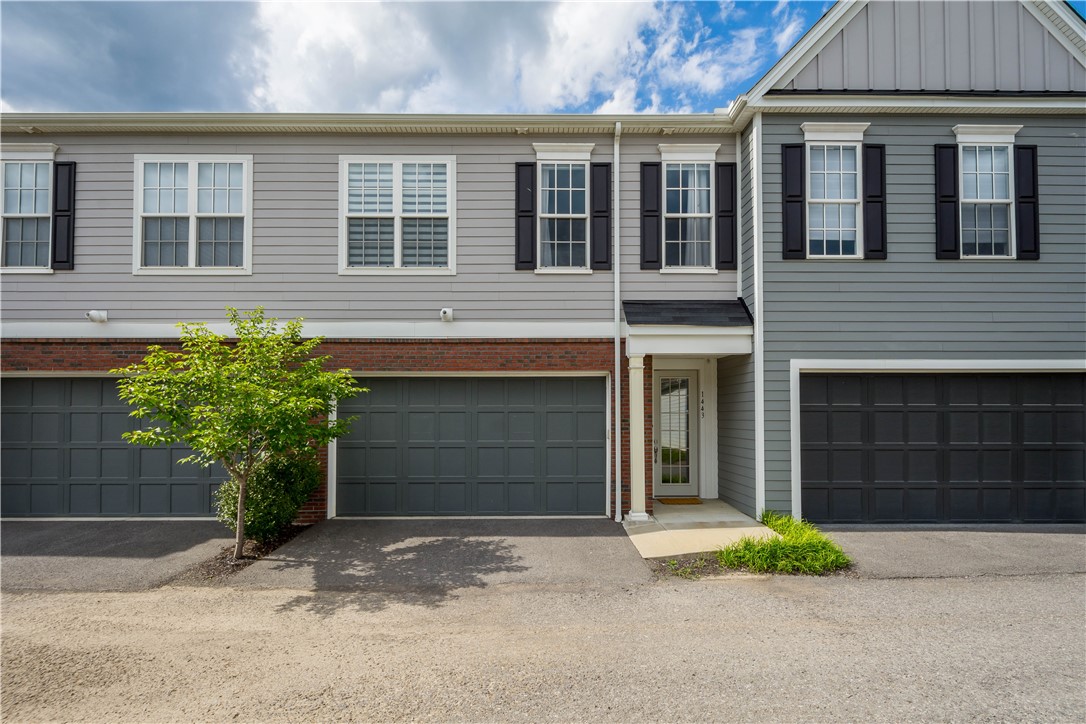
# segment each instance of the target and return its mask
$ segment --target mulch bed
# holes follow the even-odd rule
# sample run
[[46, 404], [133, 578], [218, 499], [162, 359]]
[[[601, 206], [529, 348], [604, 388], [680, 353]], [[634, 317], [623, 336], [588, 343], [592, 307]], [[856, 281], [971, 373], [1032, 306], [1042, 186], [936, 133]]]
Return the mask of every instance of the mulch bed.
[[292, 525], [287, 528], [275, 539], [261, 543], [251, 540], [246, 540], [243, 549], [243, 558], [234, 560], [234, 544], [226, 546], [215, 556], [189, 567], [168, 582], [169, 585], [196, 586], [213, 586], [223, 584], [232, 576], [270, 554], [283, 545], [296, 537], [310, 526]]

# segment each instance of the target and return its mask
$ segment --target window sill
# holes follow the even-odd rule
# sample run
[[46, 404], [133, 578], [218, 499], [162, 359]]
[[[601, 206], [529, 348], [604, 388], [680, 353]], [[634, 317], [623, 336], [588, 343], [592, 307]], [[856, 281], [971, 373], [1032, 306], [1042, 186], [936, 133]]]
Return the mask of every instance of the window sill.
[[392, 267], [373, 267], [369, 268], [357, 267], [340, 268], [338, 275], [343, 276], [455, 276], [455, 268], [430, 268]]
[[864, 257], [861, 255], [808, 255], [803, 261], [865, 261]]
[[50, 275], [54, 273], [53, 268], [41, 267], [0, 267], [0, 273], [5, 274], [41, 274]]
[[133, 275], [140, 276], [252, 276], [252, 269], [239, 267], [227, 268], [195, 268], [173, 267], [161, 267], [159, 268], [138, 268], [133, 270]]
[[588, 268], [538, 268], [533, 271], [538, 275], [589, 275], [593, 274], [593, 270]]
[[719, 274], [719, 270], [711, 268], [701, 267], [665, 267], [658, 271], [662, 274], [707, 274], [714, 275]]
[[[964, 261], [971, 262], [975, 261], [986, 262], [997, 262], [1018, 261], [1017, 256], [961, 256], [956, 261]], [[955, 261], [953, 258], [949, 261]]]

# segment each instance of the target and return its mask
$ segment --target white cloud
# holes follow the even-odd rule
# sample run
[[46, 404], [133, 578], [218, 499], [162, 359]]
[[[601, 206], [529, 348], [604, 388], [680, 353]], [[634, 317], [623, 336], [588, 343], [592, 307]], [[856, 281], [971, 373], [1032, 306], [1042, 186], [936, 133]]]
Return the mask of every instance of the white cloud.
[[770, 15], [777, 21], [777, 28], [773, 33], [773, 41], [777, 56], [783, 55], [803, 32], [805, 27], [805, 20], [803, 12], [799, 9], [791, 5], [790, 0], [779, 0]]
[[4, 99], [0, 98], [0, 113], [17, 113], [21, 111], [14, 107]]
[[[559, 109], [593, 107], [600, 112], [676, 111], [690, 108], [694, 100], [709, 108], [726, 99], [714, 97], [731, 84], [749, 78], [768, 51], [756, 42], [766, 29], [736, 31], [729, 39], [715, 37], [689, 5], [659, 2], [615, 3], [569, 1], [553, 3], [264, 3], [258, 8], [257, 25], [265, 44], [251, 59], [254, 75], [262, 78], [249, 99], [252, 107], [262, 110], [352, 112], [543, 112]], [[727, 1], [721, 4], [721, 13], [739, 13]]]

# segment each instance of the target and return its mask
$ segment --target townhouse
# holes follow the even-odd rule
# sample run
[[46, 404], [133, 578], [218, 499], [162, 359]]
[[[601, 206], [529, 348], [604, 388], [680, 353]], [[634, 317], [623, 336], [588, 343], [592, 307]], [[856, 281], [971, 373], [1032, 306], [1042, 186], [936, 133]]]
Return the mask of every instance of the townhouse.
[[264, 307], [274, 317], [302, 317], [338, 366], [351, 368], [371, 392], [341, 403], [337, 414], [358, 417], [351, 434], [328, 449], [327, 484], [306, 508], [306, 518], [367, 515], [596, 515], [645, 520], [662, 497], [721, 498], [751, 516], [769, 508], [832, 522], [1061, 522], [1086, 520], [1086, 23], [1064, 2], [839, 2], [746, 94], [714, 114], [648, 115], [5, 114], [3, 118], [2, 431], [2, 516], [209, 516], [217, 474], [179, 464], [182, 449], [133, 449], [119, 439], [131, 421], [106, 372], [141, 357], [148, 344], [176, 340], [176, 321], [221, 322], [223, 306]]

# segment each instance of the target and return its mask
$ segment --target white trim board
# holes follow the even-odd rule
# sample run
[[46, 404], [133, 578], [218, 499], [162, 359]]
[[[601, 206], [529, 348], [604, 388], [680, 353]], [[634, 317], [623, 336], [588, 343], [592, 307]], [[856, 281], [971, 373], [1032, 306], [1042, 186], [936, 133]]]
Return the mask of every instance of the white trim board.
[[797, 518], [802, 517], [801, 488], [800, 387], [800, 381], [802, 373], [828, 373], [851, 372], [880, 373], [918, 373], [929, 372], [942, 373], [1055, 372], [1086, 372], [1086, 360], [1031, 360], [1025, 359], [985, 360], [956, 359], [952, 360], [910, 359], [791, 359], [789, 371], [789, 420], [792, 515]]
[[[331, 339], [546, 339], [613, 339], [614, 327], [612, 320], [593, 322], [509, 322], [463, 321], [444, 322], [439, 320], [439, 308], [434, 308], [434, 321], [373, 322], [363, 321], [306, 321], [303, 330], [304, 336], [321, 336]], [[81, 319], [77, 321], [5, 322], [0, 326], [0, 339], [36, 338], [139, 339], [179, 339], [180, 331], [174, 322], [117, 322], [95, 323]], [[228, 334], [233, 330], [225, 321], [208, 322], [209, 329], [221, 334]]]

